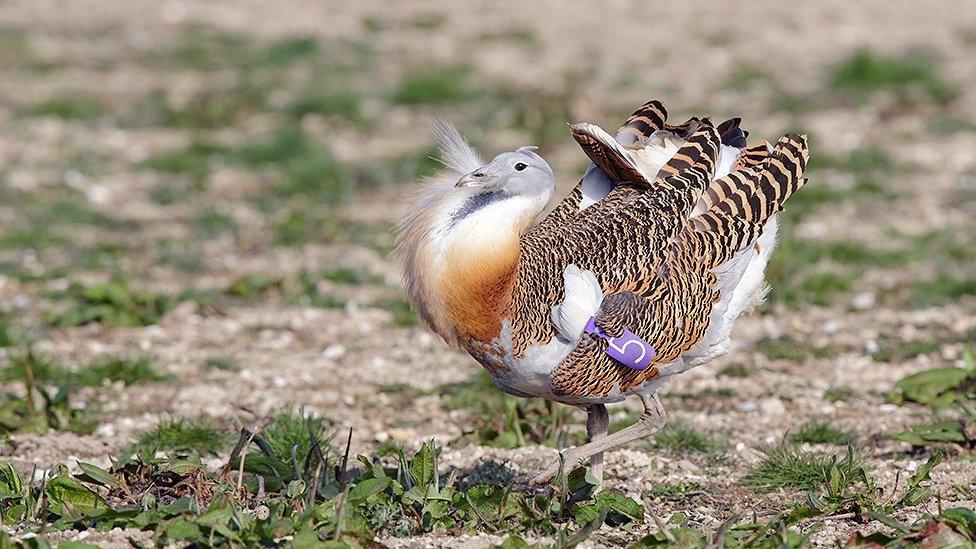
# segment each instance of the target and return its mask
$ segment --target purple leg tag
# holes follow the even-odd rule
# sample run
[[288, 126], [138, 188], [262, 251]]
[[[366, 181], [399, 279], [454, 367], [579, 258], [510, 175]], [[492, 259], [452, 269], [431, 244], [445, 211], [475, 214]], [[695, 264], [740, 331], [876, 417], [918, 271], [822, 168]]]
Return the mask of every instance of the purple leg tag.
[[592, 334], [608, 342], [606, 352], [610, 357], [630, 368], [643, 371], [649, 367], [655, 352], [652, 346], [625, 328], [622, 336], [614, 338], [595, 325], [595, 317], [591, 317], [585, 327], [584, 332]]

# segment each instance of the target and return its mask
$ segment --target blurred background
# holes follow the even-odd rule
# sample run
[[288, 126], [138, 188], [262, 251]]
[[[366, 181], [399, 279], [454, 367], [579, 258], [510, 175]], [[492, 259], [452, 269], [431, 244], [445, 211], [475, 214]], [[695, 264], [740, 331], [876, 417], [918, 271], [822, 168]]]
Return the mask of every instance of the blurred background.
[[[789, 202], [769, 277], [773, 290], [767, 304], [740, 323], [733, 353], [682, 378], [664, 399], [678, 421], [746, 457], [716, 462], [706, 452], [662, 457], [672, 474], [738, 474], [755, 446], [825, 414], [853, 436], [876, 442], [875, 466], [899, 471], [908, 457], [891, 456], [879, 435], [933, 419], [932, 409], [890, 404], [895, 382], [911, 372], [959, 363], [976, 334], [976, 13], [954, 2], [867, 1], [781, 2], [419, 2], [8, 0], [0, 4], [0, 245], [1, 453], [18, 463], [48, 466], [71, 455], [102, 461], [163, 422], [183, 419], [220, 434], [253, 416], [289, 407], [310, 409], [342, 428], [354, 427], [354, 452], [430, 438], [466, 452], [449, 457], [461, 465], [484, 455], [541, 466], [551, 450], [516, 453], [508, 447], [553, 443], [558, 428], [580, 433], [582, 414], [533, 402], [514, 404], [492, 392], [472, 360], [426, 335], [404, 300], [390, 254], [392, 222], [414, 183], [439, 166], [426, 121], [440, 114], [457, 125], [488, 157], [522, 144], [535, 144], [557, 172], [561, 194], [574, 186], [588, 163], [568, 134], [566, 122], [589, 121], [614, 130], [635, 107], [652, 97], [664, 101], [675, 123], [694, 115], [741, 116], [751, 143], [797, 130], [810, 134], [810, 183]], [[38, 414], [23, 373], [35, 384], [61, 386], [65, 395]], [[640, 464], [661, 453], [660, 445], [637, 449], [620, 459]], [[955, 474], [974, 476], [972, 465], [959, 464]], [[614, 421], [630, 417], [623, 406]]]

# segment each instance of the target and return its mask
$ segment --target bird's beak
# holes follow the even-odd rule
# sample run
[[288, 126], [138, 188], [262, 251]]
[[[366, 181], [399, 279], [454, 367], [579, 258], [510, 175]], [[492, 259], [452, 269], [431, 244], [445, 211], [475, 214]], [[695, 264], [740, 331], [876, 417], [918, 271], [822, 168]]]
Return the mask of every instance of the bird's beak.
[[459, 188], [476, 187], [483, 186], [490, 182], [493, 179], [490, 177], [479, 168], [479, 169], [465, 175], [459, 179], [455, 186]]

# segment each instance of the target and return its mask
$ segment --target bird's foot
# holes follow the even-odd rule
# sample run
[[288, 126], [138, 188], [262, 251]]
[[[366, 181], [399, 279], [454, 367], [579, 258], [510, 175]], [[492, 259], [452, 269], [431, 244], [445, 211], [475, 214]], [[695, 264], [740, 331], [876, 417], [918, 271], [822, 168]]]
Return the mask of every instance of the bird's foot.
[[[555, 463], [541, 472], [531, 480], [531, 484], [539, 486], [551, 483], [559, 475], [561, 468], [566, 475], [571, 471], [585, 459], [586, 455], [580, 455], [578, 447], [561, 452]], [[591, 456], [590, 474], [596, 478], [598, 486], [602, 484], [603, 471], [602, 452], [595, 464]]]
[[531, 482], [536, 485], [550, 484], [557, 476], [561, 469], [567, 473], [580, 462], [585, 459], [593, 457], [597, 458], [593, 465], [594, 472], [599, 474], [598, 478], [602, 477], [603, 467], [603, 452], [629, 442], [643, 438], [656, 432], [662, 428], [666, 421], [666, 415], [656, 395], [646, 396], [642, 395], [641, 399], [645, 408], [644, 412], [635, 424], [609, 435], [579, 446], [562, 451], [557, 462], [537, 475]]
[[559, 465], [558, 463], [544, 470], [531, 480], [531, 484], [538, 486], [546, 485], [552, 482], [558, 474], [559, 470]]

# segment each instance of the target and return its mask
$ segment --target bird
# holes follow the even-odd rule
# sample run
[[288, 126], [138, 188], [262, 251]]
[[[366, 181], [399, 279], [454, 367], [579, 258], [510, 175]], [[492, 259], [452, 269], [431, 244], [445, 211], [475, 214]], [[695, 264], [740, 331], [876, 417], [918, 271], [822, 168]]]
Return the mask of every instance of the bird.
[[[534, 146], [520, 146], [485, 162], [454, 126], [442, 120], [431, 123], [444, 165], [440, 173], [421, 184], [396, 223], [395, 254], [401, 265], [406, 296], [424, 324], [451, 346], [466, 351], [485, 368], [500, 391], [519, 397], [540, 397], [586, 410], [587, 443], [561, 451], [561, 457], [531, 480], [536, 484], [548, 484], [564, 469], [589, 460], [590, 472], [602, 483], [604, 451], [655, 434], [668, 420], [658, 394], [665, 381], [728, 352], [732, 328], [739, 316], [763, 301], [769, 289], [763, 273], [776, 243], [778, 216], [788, 198], [806, 183], [804, 173], [809, 155], [806, 135], [787, 134], [772, 145], [765, 141], [749, 146], [739, 117], [715, 125], [709, 117], [694, 117], [672, 126], [663, 103], [655, 99], [641, 105], [613, 135], [592, 123], [571, 123], [569, 131], [591, 162], [576, 187], [550, 210], [557, 183], [553, 170]], [[634, 424], [610, 434], [607, 405], [629, 398], [639, 398], [644, 410]]]

